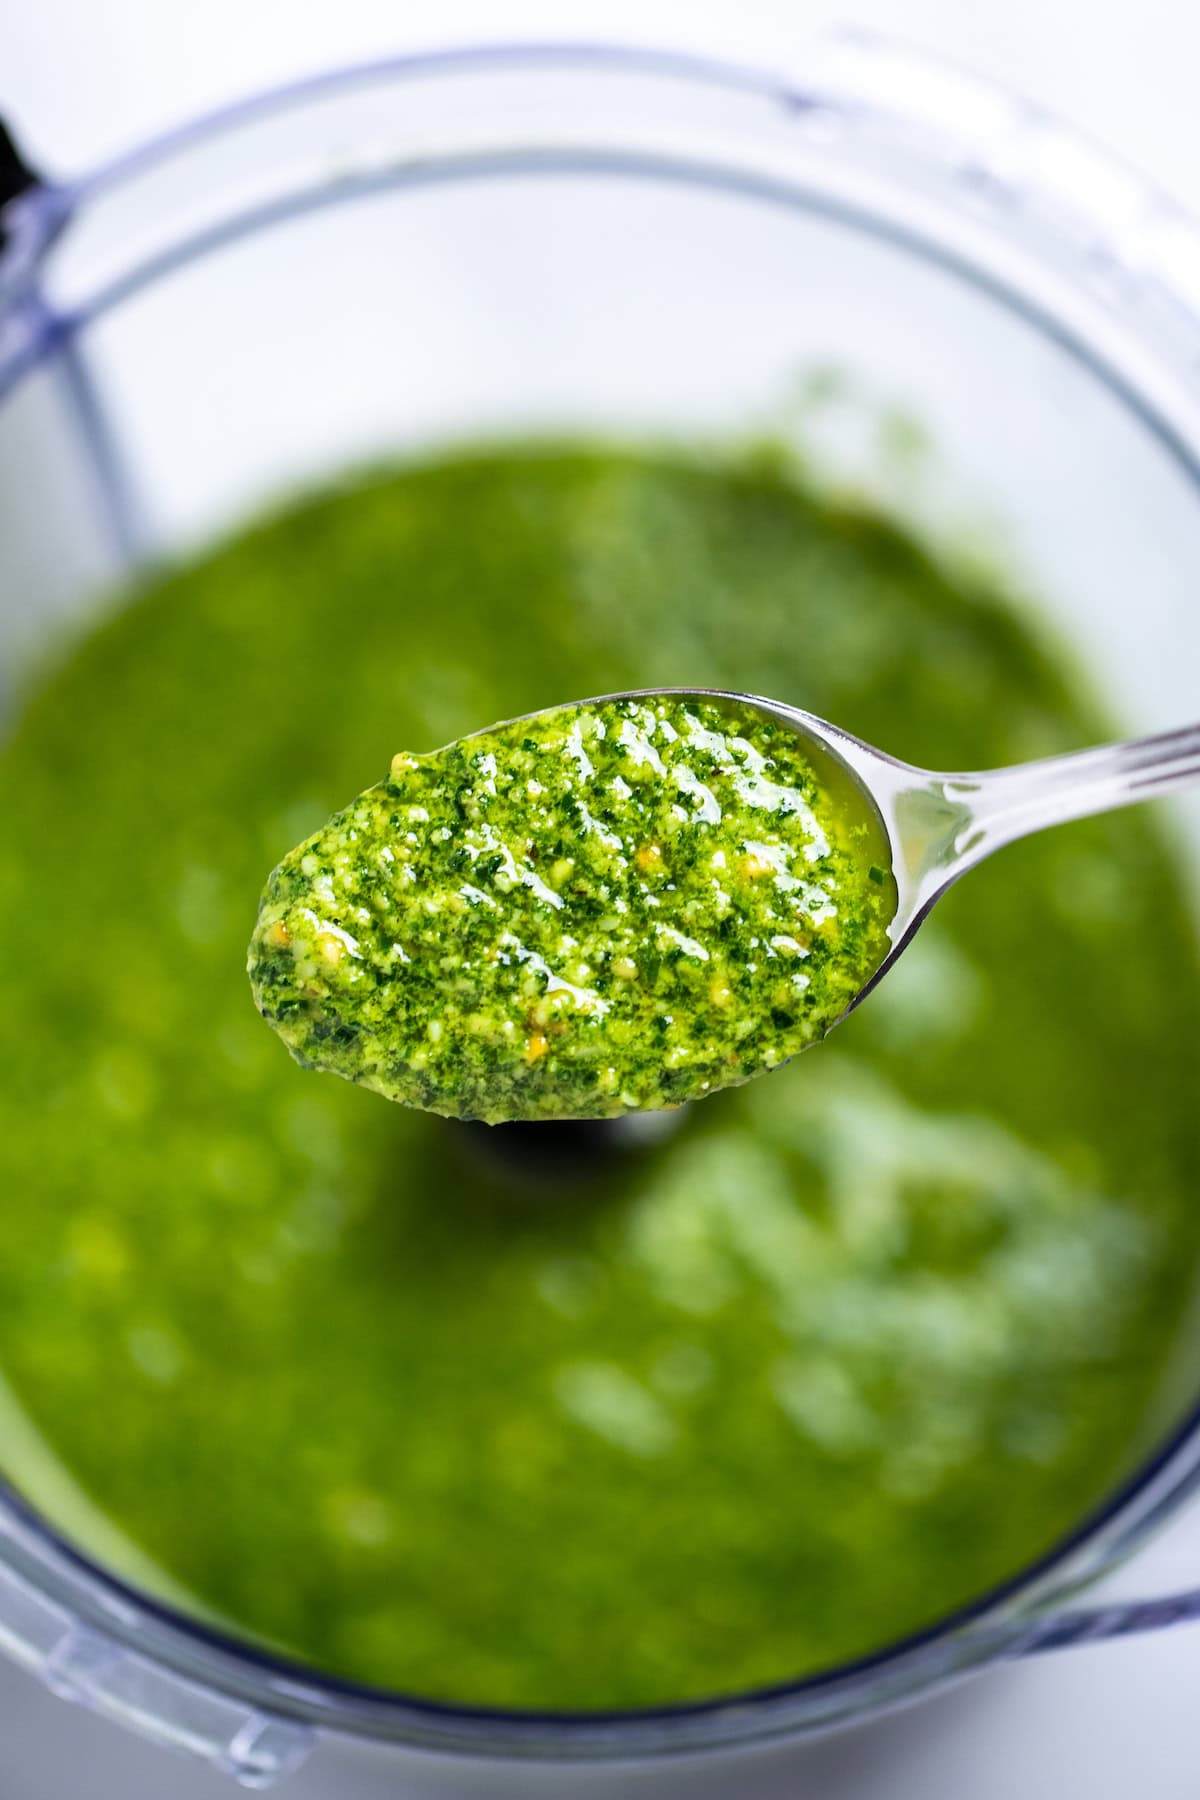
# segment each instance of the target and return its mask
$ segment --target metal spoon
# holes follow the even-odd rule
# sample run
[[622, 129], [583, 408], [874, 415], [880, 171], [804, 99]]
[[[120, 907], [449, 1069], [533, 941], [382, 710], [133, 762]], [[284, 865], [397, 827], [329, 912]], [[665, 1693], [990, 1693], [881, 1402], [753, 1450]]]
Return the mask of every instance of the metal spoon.
[[997, 849], [1037, 831], [1200, 783], [1200, 724], [1093, 749], [983, 772], [945, 773], [922, 769], [897, 759], [817, 716], [777, 701], [733, 691], [660, 688], [605, 696], [599, 701], [673, 699], [735, 704], [796, 731], [839, 761], [874, 804], [888, 835], [899, 902], [889, 932], [891, 951], [846, 1010], [851, 1011], [870, 993], [907, 947], [937, 901], [962, 876]]

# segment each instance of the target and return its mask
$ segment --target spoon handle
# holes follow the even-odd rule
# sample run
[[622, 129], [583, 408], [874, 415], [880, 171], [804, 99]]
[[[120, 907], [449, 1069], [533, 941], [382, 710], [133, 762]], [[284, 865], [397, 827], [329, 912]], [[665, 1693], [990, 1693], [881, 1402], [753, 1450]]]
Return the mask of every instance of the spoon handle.
[[972, 865], [994, 850], [1032, 832], [1200, 783], [1200, 723], [1168, 732], [980, 774], [944, 777], [943, 796], [964, 808], [954, 848], [959, 865]]

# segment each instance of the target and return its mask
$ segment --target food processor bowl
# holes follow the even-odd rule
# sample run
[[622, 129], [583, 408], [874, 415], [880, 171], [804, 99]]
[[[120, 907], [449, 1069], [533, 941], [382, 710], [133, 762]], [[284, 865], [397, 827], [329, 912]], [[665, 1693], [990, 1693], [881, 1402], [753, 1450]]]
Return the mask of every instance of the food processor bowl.
[[[1174, 206], [1094, 146], [1008, 94], [885, 43], [843, 35], [773, 70], [621, 46], [512, 46], [407, 57], [316, 78], [191, 123], [78, 179], [12, 181], [0, 266], [0, 661], [12, 695], [50, 647], [139, 569], [199, 545], [274, 498], [349, 467], [444, 443], [536, 433], [674, 443], [789, 440], [821, 480], [866, 494], [951, 553], [1000, 564], [1042, 601], [1059, 636], [1129, 730], [1163, 729], [1193, 716], [1200, 645], [1200, 231]], [[1126, 1481], [1039, 1564], [918, 1636], [792, 1685], [646, 1713], [543, 1716], [434, 1705], [324, 1677], [224, 1635], [114, 1576], [13, 1491], [0, 1493], [0, 1645], [59, 1692], [261, 1787], [289, 1773], [314, 1749], [391, 1759], [431, 1748], [463, 1757], [457, 1792], [497, 1791], [499, 1758], [529, 1765], [518, 1790], [530, 1794], [564, 1762], [591, 1763], [586, 1791], [626, 1790], [631, 1762], [843, 1726], [995, 1660], [1200, 1614], [1200, 1594], [1090, 1607], [1080, 1591], [1130, 1554], [1200, 1481], [1200, 1364], [1183, 1352], [1157, 1417], [1139, 1424]], [[1200, 863], [1200, 818], [1181, 804], [1171, 814], [1193, 874]]]

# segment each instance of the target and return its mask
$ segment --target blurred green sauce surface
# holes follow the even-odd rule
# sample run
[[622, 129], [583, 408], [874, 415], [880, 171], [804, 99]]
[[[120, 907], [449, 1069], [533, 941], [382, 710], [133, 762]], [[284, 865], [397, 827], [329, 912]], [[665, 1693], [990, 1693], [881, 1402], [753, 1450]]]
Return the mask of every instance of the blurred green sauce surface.
[[1148, 811], [1082, 823], [1010, 849], [951, 895], [881, 991], [814, 1056], [688, 1111], [669, 1138], [540, 1175], [481, 1128], [394, 1108], [341, 1081], [302, 1074], [253, 1011], [243, 964], [263, 871], [370, 780], [397, 743], [419, 749], [575, 695], [659, 684], [737, 688], [800, 704], [919, 764], [977, 767], [1066, 750], [1110, 729], [998, 593], [950, 578], [888, 523], [808, 494], [762, 460], [733, 464], [561, 446], [468, 454], [371, 477], [298, 505], [160, 580], [102, 623], [32, 692], [0, 759], [0, 933], [7, 973], [0, 1017], [1, 1367], [25, 1428], [0, 1434], [4, 1473], [82, 1544], [243, 1632], [338, 1674], [459, 1703], [588, 1709], [676, 1702], [782, 1681], [861, 1654], [929, 1623], [1048, 1549], [1131, 1468], [1186, 1309], [1200, 1231], [1194, 1049], [1200, 980], [1181, 884]]

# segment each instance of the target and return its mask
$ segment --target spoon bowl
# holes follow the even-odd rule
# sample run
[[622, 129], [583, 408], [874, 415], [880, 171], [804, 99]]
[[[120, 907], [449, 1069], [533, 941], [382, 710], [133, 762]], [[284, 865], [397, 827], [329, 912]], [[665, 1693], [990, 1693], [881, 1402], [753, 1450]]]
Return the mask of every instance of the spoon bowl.
[[910, 943], [938, 900], [965, 874], [998, 849], [1036, 831], [1200, 784], [1200, 724], [1036, 761], [984, 771], [940, 772], [907, 763], [819, 716], [780, 701], [732, 690], [671, 687], [633, 690], [596, 697], [583, 705], [665, 699], [747, 709], [792, 731], [841, 768], [873, 806], [889, 843], [898, 904], [888, 931], [891, 949], [840, 1016], [845, 1019], [876, 987]]

